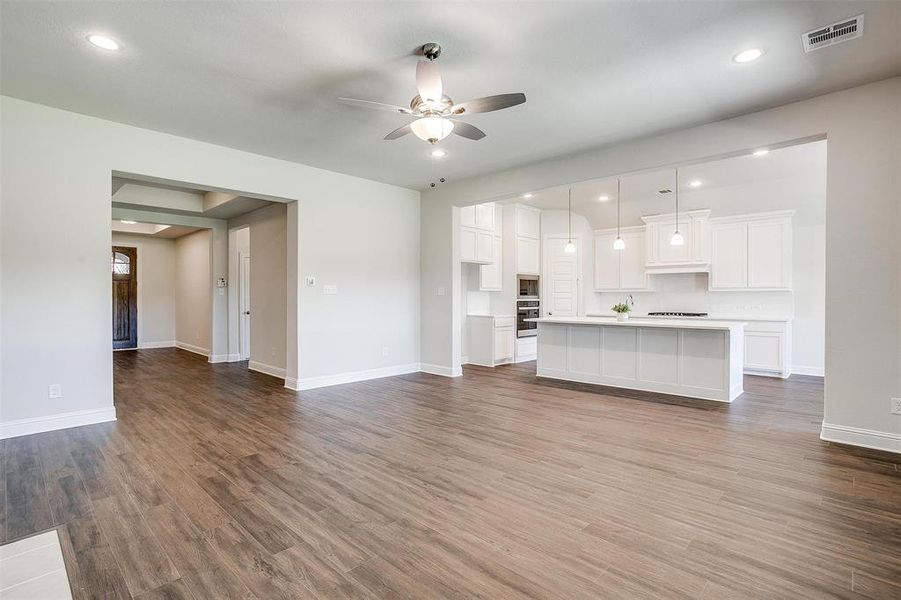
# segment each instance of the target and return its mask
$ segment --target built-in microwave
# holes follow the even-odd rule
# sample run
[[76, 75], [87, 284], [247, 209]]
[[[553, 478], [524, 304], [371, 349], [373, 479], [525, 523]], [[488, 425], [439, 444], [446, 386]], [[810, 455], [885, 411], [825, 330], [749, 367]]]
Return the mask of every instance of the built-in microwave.
[[517, 297], [521, 299], [539, 299], [539, 280], [538, 276], [526, 275], [518, 275], [518, 290]]

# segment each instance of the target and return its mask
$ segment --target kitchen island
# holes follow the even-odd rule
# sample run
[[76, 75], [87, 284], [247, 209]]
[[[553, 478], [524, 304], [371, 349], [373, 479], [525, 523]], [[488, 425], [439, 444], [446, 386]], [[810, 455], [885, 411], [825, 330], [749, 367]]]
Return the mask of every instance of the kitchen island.
[[543, 377], [712, 400], [730, 402], [743, 393], [743, 376], [744, 322], [678, 319], [632, 319], [624, 322], [594, 317], [543, 317], [534, 320], [538, 325], [538, 346], [537, 375]]

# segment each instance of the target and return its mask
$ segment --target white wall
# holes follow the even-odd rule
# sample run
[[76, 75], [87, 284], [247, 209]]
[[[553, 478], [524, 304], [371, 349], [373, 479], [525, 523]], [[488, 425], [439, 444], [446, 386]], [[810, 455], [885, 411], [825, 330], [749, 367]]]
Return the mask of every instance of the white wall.
[[[339, 296], [322, 296], [319, 287], [288, 290], [301, 300], [289, 305], [289, 324], [304, 333], [303, 350], [298, 358], [296, 333], [288, 342], [289, 372], [301, 362], [304, 376], [359, 372], [379, 365], [402, 367], [419, 359], [419, 192], [210, 144], [85, 116], [3, 96], [0, 100], [2, 170], [0, 220], [0, 358], [0, 438], [49, 428], [113, 418], [109, 275], [111, 175], [119, 172], [284, 201], [298, 200], [299, 218], [289, 219], [289, 264], [303, 256], [304, 269], [339, 284]], [[227, 276], [227, 251], [214, 253], [212, 278]], [[63, 384], [63, 398], [48, 399], [48, 384]], [[227, 338], [227, 319], [213, 334], [214, 341]], [[227, 247], [227, 231], [218, 242], [214, 231], [214, 247]], [[227, 296], [215, 296], [213, 305], [227, 307]], [[383, 344], [391, 348], [387, 358], [380, 353]], [[373, 314], [373, 297], [381, 308]], [[60, 302], [60, 290], [66, 290], [65, 302]]]
[[211, 348], [211, 312], [212, 290], [210, 284], [211, 254], [211, 230], [200, 230], [175, 239], [175, 278], [176, 340], [177, 344], [197, 352], [209, 355]]
[[[273, 204], [229, 221], [229, 229], [246, 224], [246, 236], [236, 235], [237, 251], [241, 251], [242, 239], [246, 237], [248, 244], [246, 251], [250, 253], [250, 301], [251, 305], [250, 326], [250, 359], [252, 368], [283, 377], [286, 366], [287, 322], [287, 204]], [[232, 282], [237, 286], [237, 271]]]
[[138, 334], [138, 348], [166, 347], [173, 346], [176, 340], [175, 323], [175, 240], [112, 232], [112, 245], [137, 248]]
[[[356, 180], [339, 193], [329, 193], [316, 202], [302, 201], [299, 210], [299, 304], [300, 308], [299, 359], [301, 386], [341, 380], [338, 376], [350, 372], [397, 372], [418, 370], [419, 356], [420, 281], [419, 272], [420, 237], [419, 226], [420, 217], [418, 193], [387, 186], [380, 188], [363, 180]], [[305, 276], [315, 276], [317, 285], [310, 287], [305, 285]], [[324, 294], [325, 286], [337, 286], [337, 295]]]
[[[453, 373], [459, 334], [453, 307], [455, 293], [440, 297], [434, 292], [441, 287], [451, 288], [458, 279], [453, 264], [460, 254], [450, 238], [454, 225], [453, 208], [524, 191], [642, 170], [672, 166], [796, 140], [827, 138], [826, 286], [826, 368], [824, 437], [901, 451], [901, 417], [889, 414], [889, 398], [901, 396], [901, 238], [901, 206], [897, 196], [901, 181], [901, 78], [895, 78], [764, 111], [658, 136], [646, 138], [445, 185], [423, 194], [423, 235], [428, 234], [428, 244], [423, 243], [422, 361]], [[862, 319], [851, 315], [863, 299], [872, 318]]]

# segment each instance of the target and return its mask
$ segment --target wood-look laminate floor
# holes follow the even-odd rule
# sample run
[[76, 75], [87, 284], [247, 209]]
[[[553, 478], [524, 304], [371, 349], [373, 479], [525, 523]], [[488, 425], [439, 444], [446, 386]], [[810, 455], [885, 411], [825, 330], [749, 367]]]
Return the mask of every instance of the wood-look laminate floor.
[[58, 527], [74, 596], [162, 598], [472, 598], [901, 598], [901, 474], [896, 456], [827, 444], [819, 440], [823, 387], [819, 379], [797, 377], [787, 381], [747, 377], [745, 394], [731, 405], [698, 401], [667, 402], [664, 397], [535, 380], [532, 364], [485, 369], [471, 366], [459, 380], [416, 374], [296, 393], [282, 389], [281, 382], [233, 363], [212, 365], [184, 350], [160, 349], [115, 354], [117, 422], [4, 440], [0, 465], [0, 542]]

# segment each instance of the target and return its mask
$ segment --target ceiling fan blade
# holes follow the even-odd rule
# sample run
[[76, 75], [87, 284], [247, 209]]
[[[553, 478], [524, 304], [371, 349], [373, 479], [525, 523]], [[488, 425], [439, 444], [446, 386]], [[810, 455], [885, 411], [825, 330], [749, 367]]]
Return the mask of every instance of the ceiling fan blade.
[[454, 127], [452, 132], [462, 137], [473, 140], [479, 140], [486, 137], [486, 133], [480, 129], [466, 122], [456, 120], [452, 120]]
[[371, 101], [343, 97], [338, 99], [339, 102], [352, 106], [371, 109], [387, 111], [405, 114], [413, 114], [412, 109]]
[[443, 93], [442, 81], [437, 66], [433, 61], [418, 61], [416, 73], [416, 83], [418, 92], [423, 101], [437, 106], [440, 103]]
[[404, 136], [412, 132], [410, 124], [407, 124], [387, 134], [384, 138], [384, 140], [394, 140]]
[[510, 93], [474, 99], [462, 102], [451, 107], [450, 114], [459, 116], [465, 114], [490, 112], [515, 106], [526, 102], [525, 94], [521, 93]]

